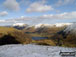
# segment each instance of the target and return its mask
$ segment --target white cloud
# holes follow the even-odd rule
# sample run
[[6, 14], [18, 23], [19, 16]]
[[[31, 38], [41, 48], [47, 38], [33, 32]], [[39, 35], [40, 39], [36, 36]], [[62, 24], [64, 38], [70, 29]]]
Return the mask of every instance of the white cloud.
[[18, 11], [20, 8], [19, 3], [15, 0], [6, 0], [3, 4], [5, 7], [6, 8], [10, 10]]
[[0, 20], [0, 22], [5, 22], [5, 20]]
[[58, 3], [57, 1], [56, 6], [61, 6], [63, 4], [62, 0], [58, 0]]
[[31, 4], [29, 8], [26, 9], [26, 12], [30, 12], [28, 13], [33, 12], [45, 12], [54, 10], [52, 6], [50, 5], [45, 5], [45, 4], [44, 0], [41, 4], [41, 2], [35, 2]]
[[32, 3], [31, 2], [30, 0], [22, 0], [18, 3], [20, 3], [20, 5], [27, 6]]
[[56, 6], [59, 6], [71, 4], [76, 0], [58, 0], [58, 3], [57, 1]]
[[54, 14], [44, 15], [39, 18], [48, 19], [76, 19], [76, 11], [72, 12], [69, 12], [71, 13], [66, 12], [64, 13], [58, 14], [52, 15]]
[[4, 16], [8, 15], [8, 12], [6, 11], [2, 11], [4, 12], [0, 12], [0, 16]]
[[[67, 12], [59, 14], [52, 14], [40, 16], [35, 17], [37, 16], [32, 17], [28, 17], [22, 16], [18, 18], [8, 19], [4, 21], [5, 20], [0, 20], [0, 23], [4, 24], [5, 23], [10, 23], [8, 24], [13, 23], [11, 24], [15, 23], [19, 23], [32, 24], [30, 25], [35, 24], [36, 24], [44, 22], [47, 23], [52, 21], [53, 20], [62, 20], [60, 21], [65, 20], [69, 20], [76, 19], [76, 11], [72, 12]], [[49, 21], [46, 21], [47, 20]]]
[[64, 6], [66, 4], [70, 4], [74, 2], [76, 0], [64, 0]]
[[46, 14], [41, 16], [37, 16], [31, 17], [22, 16], [18, 18], [7, 19], [9, 20], [7, 21], [12, 21], [10, 20], [15, 21], [30, 21], [35, 20], [36, 21], [40, 19], [44, 20], [45, 19], [76, 19], [76, 11], [72, 12], [66, 12], [58, 14], [47, 14], [49, 15]]

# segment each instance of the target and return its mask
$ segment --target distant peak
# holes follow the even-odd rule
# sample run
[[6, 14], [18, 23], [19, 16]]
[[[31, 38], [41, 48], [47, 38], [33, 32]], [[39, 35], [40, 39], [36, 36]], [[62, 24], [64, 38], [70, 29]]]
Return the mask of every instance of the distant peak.
[[22, 26], [26, 24], [23, 23], [17, 23], [13, 24], [13, 26]]
[[71, 23], [58, 23], [54, 24], [39, 24], [35, 25], [35, 28], [44, 27], [44, 26], [49, 27], [56, 26], [57, 27], [61, 27], [67, 25], [67, 26], [73, 24]]

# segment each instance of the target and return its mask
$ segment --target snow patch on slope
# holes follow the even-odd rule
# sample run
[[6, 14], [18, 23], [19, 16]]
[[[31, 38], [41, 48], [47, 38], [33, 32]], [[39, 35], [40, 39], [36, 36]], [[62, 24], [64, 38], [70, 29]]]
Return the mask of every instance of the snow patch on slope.
[[75, 51], [76, 49], [76, 48], [67, 48], [54, 46], [42, 46], [29, 44], [28, 45], [24, 45], [18, 44], [20, 45], [10, 45], [0, 46], [0, 57], [61, 57], [59, 54], [60, 50], [65, 51], [70, 51], [68, 52], [72, 51]]

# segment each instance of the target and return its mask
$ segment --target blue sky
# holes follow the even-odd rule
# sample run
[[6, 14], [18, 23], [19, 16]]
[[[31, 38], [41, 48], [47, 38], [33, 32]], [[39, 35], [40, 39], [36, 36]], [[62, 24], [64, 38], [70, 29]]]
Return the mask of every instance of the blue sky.
[[[75, 22], [76, 20], [76, 0], [0, 0], [0, 21], [1, 25], [4, 24], [2, 25], [8, 24], [12, 24], [18, 22], [19, 23], [20, 22], [29, 24], [33, 24], [46, 23], [50, 24], [53, 23], [59, 23], [57, 22], [61, 23], [70, 22]], [[10, 21], [11, 20], [13, 21]]]

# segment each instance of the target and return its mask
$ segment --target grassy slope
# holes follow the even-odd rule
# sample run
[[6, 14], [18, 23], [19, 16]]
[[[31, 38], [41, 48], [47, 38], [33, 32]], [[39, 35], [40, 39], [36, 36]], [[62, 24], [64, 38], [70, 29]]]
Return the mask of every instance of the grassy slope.
[[[5, 35], [10, 36], [8, 35], [12, 36], [18, 41], [22, 44], [32, 43], [30, 42], [39, 44], [44, 45], [44, 44], [47, 45], [56, 45], [58, 43], [57, 39], [60, 38], [61, 39], [60, 42], [62, 45], [63, 46], [76, 47], [76, 36], [71, 35], [73, 34], [69, 35], [71, 34], [66, 35], [66, 39], [65, 40], [62, 34], [58, 34], [56, 33], [64, 29], [66, 27], [62, 27], [58, 28], [57, 27], [49, 28], [45, 30], [43, 29], [40, 33], [36, 32], [36, 33], [27, 34], [20, 30], [18, 30], [14, 28], [10, 27], [11, 28], [7, 27], [0, 27], [0, 38], [4, 37]], [[49, 37], [49, 39], [47, 40], [38, 40], [40, 41], [31, 40], [32, 37], [37, 37], [35, 36], [42, 37]], [[33, 27], [33, 33], [35, 30]], [[31, 32], [29, 31], [32, 30], [32, 29], [31, 29], [27, 31]], [[54, 39], [51, 38], [56, 38]], [[71, 42], [71, 40], [72, 40], [72, 41]]]
[[[47, 44], [51, 45], [55, 45], [67, 47], [76, 47], [76, 36], [74, 34], [70, 34], [70, 32], [67, 36], [66, 33], [65, 33], [60, 31], [62, 31], [66, 28], [64, 27], [57, 27], [59, 28], [55, 27], [51, 27], [53, 28], [49, 28], [45, 30], [46, 29], [43, 29], [39, 31], [40, 33], [30, 34], [33, 36], [40, 36], [38, 37], [42, 36], [40, 37], [44, 36], [42, 37], [48, 37], [49, 39], [49, 41], [45, 40], [44, 42], [44, 40], [36, 41], [33, 42], [44, 44], [42, 43], [47, 43], [45, 45]], [[65, 34], [65, 38], [63, 34], [63, 33]], [[58, 39], [60, 39], [59, 41], [58, 43]], [[42, 32], [40, 32], [40, 31], [41, 31]], [[52, 44], [50, 44], [50, 43], [51, 43]]]
[[[21, 43], [21, 44], [26, 44], [31, 42], [31, 39], [30, 36], [22, 32], [20, 30], [17, 30], [18, 29], [12, 28], [12, 27], [0, 27], [0, 44], [6, 43], [5, 44], [7, 43], [10, 44], [10, 40], [12, 42], [12, 44], [14, 44], [14, 40], [18, 41], [19, 43]], [[12, 39], [12, 38], [14, 38]], [[15, 39], [13, 40], [13, 39]], [[28, 42], [27, 42], [28, 41]]]

